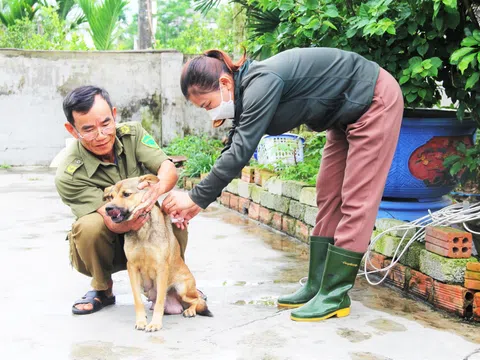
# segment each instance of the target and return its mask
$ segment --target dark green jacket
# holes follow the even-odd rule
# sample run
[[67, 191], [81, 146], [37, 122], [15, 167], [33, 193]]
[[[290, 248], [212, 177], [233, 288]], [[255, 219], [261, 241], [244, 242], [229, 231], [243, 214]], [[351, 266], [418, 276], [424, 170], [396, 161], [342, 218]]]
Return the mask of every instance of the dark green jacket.
[[333, 127], [343, 128], [347, 125], [355, 122], [367, 111], [371, 103], [379, 69], [378, 65], [354, 53], [331, 48], [307, 48], [288, 50], [261, 62], [249, 61], [234, 75], [235, 89], [235, 117], [230, 135], [230, 141], [208, 176], [190, 192], [191, 199], [200, 207], [205, 208], [218, 197], [222, 190], [241, 170], [249, 161], [264, 134], [276, 135], [287, 132], [304, 123], [315, 131], [321, 131]]

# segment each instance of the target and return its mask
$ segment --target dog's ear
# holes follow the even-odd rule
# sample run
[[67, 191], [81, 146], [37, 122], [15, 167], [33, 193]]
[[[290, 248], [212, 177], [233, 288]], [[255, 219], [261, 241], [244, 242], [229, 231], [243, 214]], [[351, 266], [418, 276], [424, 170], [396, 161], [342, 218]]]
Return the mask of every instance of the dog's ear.
[[146, 181], [150, 185], [158, 183], [159, 181], [158, 177], [152, 174], [146, 174], [148, 175], [141, 176], [139, 179], [139, 183], [141, 183]]
[[109, 200], [114, 197], [112, 193], [115, 186], [115, 184], [104, 189], [103, 199], [104, 201]]

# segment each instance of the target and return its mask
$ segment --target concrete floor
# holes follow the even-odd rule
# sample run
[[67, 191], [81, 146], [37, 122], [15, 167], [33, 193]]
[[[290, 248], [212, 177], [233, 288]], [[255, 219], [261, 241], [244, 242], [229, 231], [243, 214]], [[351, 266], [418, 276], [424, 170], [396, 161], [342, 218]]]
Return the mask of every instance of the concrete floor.
[[383, 287], [370, 287], [360, 278], [351, 294], [354, 300], [350, 317], [315, 323], [297, 323], [289, 320], [289, 311], [279, 311], [274, 304], [278, 295], [295, 291], [298, 279], [305, 275], [308, 265], [305, 246], [292, 239], [215, 205], [197, 217], [190, 225], [190, 242], [186, 253], [187, 263], [196, 278], [198, 287], [208, 295], [208, 304], [215, 317], [186, 319], [181, 316], [165, 316], [163, 329], [156, 333], [146, 333], [134, 330], [134, 310], [127, 272], [117, 273], [114, 278], [117, 304], [93, 315], [73, 316], [70, 309], [73, 301], [89, 290], [89, 279], [75, 272], [68, 263], [68, 244], [64, 239], [73, 219], [68, 208], [60, 202], [53, 184], [53, 172], [46, 168], [0, 170], [0, 268], [2, 291], [0, 296], [2, 327], [0, 339], [0, 358], [5, 359], [165, 359], [278, 359], [429, 360], [480, 359], [480, 327], [466, 323], [432, 310], [426, 305], [403, 297], [396, 291]]

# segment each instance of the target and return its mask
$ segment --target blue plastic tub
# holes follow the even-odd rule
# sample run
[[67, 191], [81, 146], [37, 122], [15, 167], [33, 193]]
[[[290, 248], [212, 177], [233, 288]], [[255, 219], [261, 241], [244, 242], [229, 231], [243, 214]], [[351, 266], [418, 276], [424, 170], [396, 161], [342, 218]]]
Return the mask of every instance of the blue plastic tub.
[[377, 216], [377, 218], [391, 218], [406, 221], [413, 221], [429, 214], [428, 210], [434, 212], [452, 204], [452, 202], [448, 197], [444, 196], [439, 198], [422, 201], [414, 200], [392, 199], [386, 199], [382, 200]]

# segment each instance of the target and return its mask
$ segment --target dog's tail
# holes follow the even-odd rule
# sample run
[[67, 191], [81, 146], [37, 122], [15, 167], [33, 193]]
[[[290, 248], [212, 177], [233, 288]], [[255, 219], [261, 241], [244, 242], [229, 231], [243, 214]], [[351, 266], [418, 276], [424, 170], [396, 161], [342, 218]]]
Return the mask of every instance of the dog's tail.
[[213, 313], [209, 310], [205, 300], [201, 298], [199, 298], [199, 300], [197, 303], [196, 308], [196, 312], [197, 314], [202, 316], [213, 317]]

